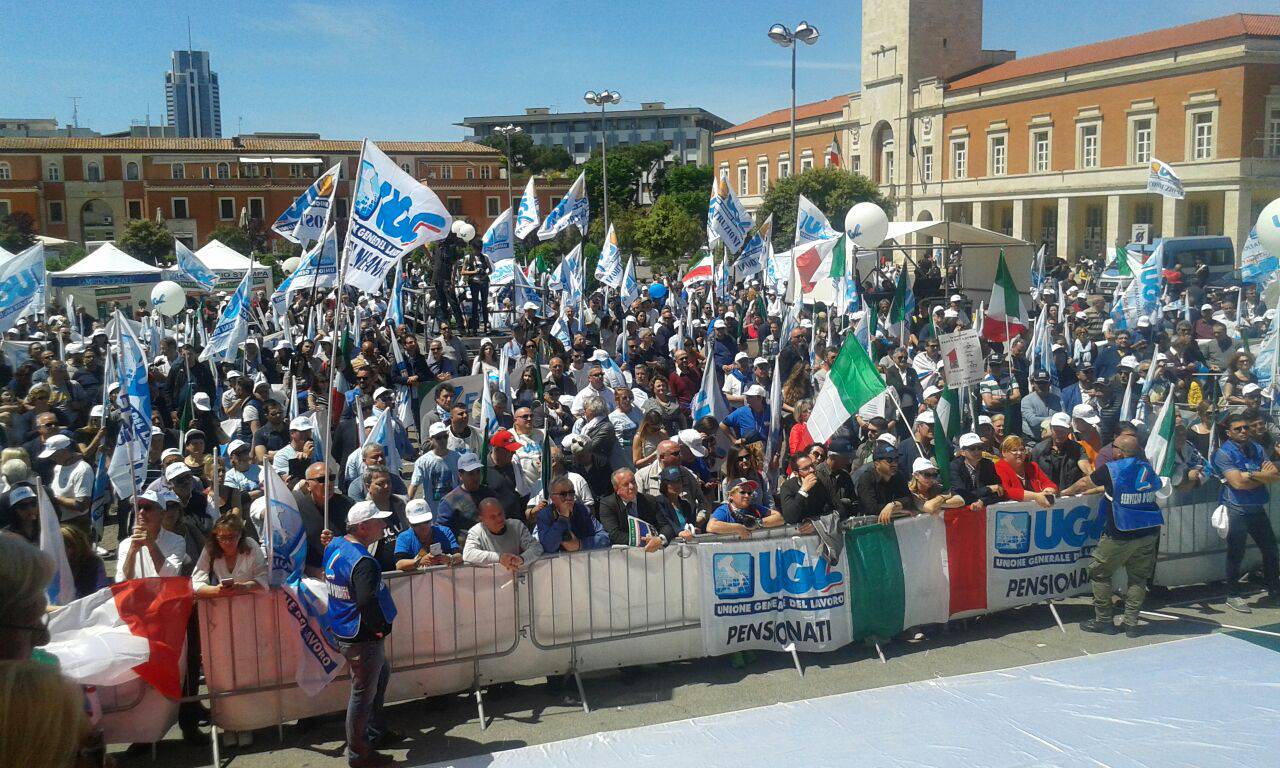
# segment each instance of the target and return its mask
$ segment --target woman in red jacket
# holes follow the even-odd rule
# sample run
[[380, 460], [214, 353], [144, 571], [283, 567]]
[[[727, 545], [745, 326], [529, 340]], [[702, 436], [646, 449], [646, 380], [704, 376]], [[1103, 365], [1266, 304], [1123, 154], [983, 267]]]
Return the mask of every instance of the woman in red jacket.
[[1059, 490], [1034, 461], [1030, 460], [1030, 454], [1021, 437], [1014, 435], [1005, 438], [1001, 445], [1002, 458], [995, 462], [995, 469], [1008, 499], [1015, 501], [1031, 500], [1045, 508], [1051, 507]]

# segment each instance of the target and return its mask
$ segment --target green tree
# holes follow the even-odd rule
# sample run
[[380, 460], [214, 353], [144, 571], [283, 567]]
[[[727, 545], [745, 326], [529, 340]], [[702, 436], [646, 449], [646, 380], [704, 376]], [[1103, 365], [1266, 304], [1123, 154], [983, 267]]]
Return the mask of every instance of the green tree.
[[659, 176], [654, 185], [656, 195], [689, 192], [695, 192], [700, 194], [705, 198], [709, 197], [711, 185], [714, 178], [714, 170], [708, 166], [702, 166], [692, 163], [684, 163], [667, 167]]
[[206, 244], [213, 240], [217, 240], [228, 247], [246, 256], [251, 250], [253, 245], [248, 235], [243, 228], [230, 224], [221, 224], [213, 229], [206, 240]]
[[537, 146], [531, 150], [526, 168], [531, 173], [540, 174], [550, 171], [562, 171], [573, 165], [573, 160], [571, 155], [563, 146], [557, 145]]
[[838, 231], [842, 227], [845, 214], [855, 204], [863, 201], [877, 203], [891, 219], [895, 208], [892, 202], [880, 194], [877, 185], [861, 174], [830, 167], [810, 169], [798, 175], [779, 180], [770, 187], [754, 217], [757, 222], [763, 222], [769, 215], [773, 214], [774, 248], [779, 251], [790, 249], [794, 241], [798, 196], [802, 194], [819, 208]]
[[72, 244], [60, 250], [50, 250], [46, 252], [46, 271], [51, 272], [62, 271], [69, 268], [87, 255], [85, 249], [81, 246]]
[[[550, 170], [564, 170], [573, 164], [571, 155], [561, 145], [545, 146], [535, 145], [531, 137], [524, 133], [520, 133], [510, 136], [510, 153], [513, 173], [526, 172], [536, 174], [540, 174]], [[507, 138], [499, 134], [495, 134], [478, 141], [482, 145], [496, 149], [506, 155], [508, 145]]]
[[130, 220], [126, 226], [124, 232], [118, 240], [118, 245], [123, 251], [137, 259], [155, 266], [161, 266], [160, 259], [173, 252], [174, 237], [171, 232], [162, 225], [149, 219]]
[[0, 247], [15, 253], [30, 247], [36, 243], [35, 226], [34, 218], [28, 213], [21, 211], [14, 211], [0, 219]]
[[697, 248], [704, 238], [704, 226], [680, 206], [674, 196], [665, 195], [658, 198], [645, 216], [636, 220], [629, 233], [629, 240], [638, 252], [656, 272], [669, 269]]

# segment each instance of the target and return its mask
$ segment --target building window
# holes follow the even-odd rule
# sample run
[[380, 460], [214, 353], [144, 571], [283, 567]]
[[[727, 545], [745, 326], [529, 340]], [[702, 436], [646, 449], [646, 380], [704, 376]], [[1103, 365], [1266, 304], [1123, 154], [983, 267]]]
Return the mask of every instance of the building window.
[[441, 166], [441, 178], [447, 180], [452, 179], [452, 166], [446, 165]]
[[500, 198], [498, 197], [490, 196], [486, 198], [486, 209], [488, 217], [492, 218], [497, 217], [500, 213]]
[[806, 151], [801, 155], [800, 165], [800, 169], [802, 173], [813, 168], [813, 159], [812, 152]]
[[1095, 123], [1079, 126], [1079, 149], [1078, 168], [1095, 168], [1099, 167], [1100, 149], [1100, 125]]
[[933, 147], [923, 147], [921, 157], [921, 173], [923, 182], [928, 183], [933, 182], [934, 162]]
[[573, 146], [573, 150], [574, 154], [580, 155], [586, 153], [586, 146], [584, 142], [575, 142]]
[[248, 198], [248, 212], [251, 220], [261, 221], [265, 221], [264, 210], [264, 199], [259, 197]]
[[189, 218], [188, 200], [185, 198], [174, 198], [171, 200], [172, 212], [172, 218], [177, 219], [185, 219]]
[[768, 165], [765, 163], [758, 163], [757, 168], [757, 194], [763, 195], [767, 192], [768, 186]]
[[451, 216], [460, 216], [463, 212], [463, 207], [462, 198], [458, 197], [449, 197], [447, 200], [447, 208]]
[[[302, 176], [302, 166], [298, 164], [290, 164], [289, 169], [289, 176], [292, 178], [298, 178]], [[403, 167], [408, 173], [408, 169], [407, 165]]]
[[212, 170], [209, 166], [205, 165], [200, 167], [201, 173], [201, 178], [207, 180], [212, 178]]
[[952, 155], [952, 178], [961, 179], [967, 177], [967, 140], [965, 139], [951, 141]]
[[98, 182], [102, 180], [101, 166], [96, 161], [91, 161], [86, 164], [85, 180], [91, 182]]
[[173, 163], [171, 166], [171, 179], [185, 179], [185, 165], [182, 163]]
[[996, 176], [1007, 175], [1007, 136], [1001, 135], [989, 137], [990, 151], [990, 174]]
[[230, 179], [229, 163], [221, 162], [216, 165], [216, 175], [218, 179]]
[[1214, 150], [1214, 115], [1211, 111], [1192, 113], [1192, 137], [1193, 141], [1192, 156], [1194, 160], [1209, 160], [1213, 158]]
[[235, 219], [235, 204], [233, 198], [218, 198], [219, 212], [219, 219], [226, 221]]
[[778, 167], [777, 178], [780, 180], [789, 177], [791, 168], [789, 159], [784, 159], [780, 158], [778, 162]]
[[738, 193], [741, 195], [747, 195], [748, 191], [749, 169], [747, 165], [743, 164], [738, 166]]
[[1190, 202], [1187, 207], [1187, 223], [1189, 235], [1206, 235], [1208, 232], [1210, 213], [1209, 204], [1204, 201]]
[[64, 207], [62, 201], [50, 201], [48, 204], [48, 218], [50, 223], [62, 223], [64, 219]]
[[1141, 165], [1149, 163], [1152, 157], [1153, 149], [1153, 121], [1150, 117], [1132, 121], [1133, 140], [1132, 155], [1133, 163]]
[[484, 180], [488, 180], [492, 179], [493, 170], [492, 166], [486, 166], [488, 165], [480, 167], [480, 178]]
[[561, 197], [552, 196], [549, 200], [549, 206], [547, 210], [554, 210], [558, 206], [562, 199]]
[[1056, 238], [1057, 233], [1058, 211], [1056, 207], [1048, 207], [1042, 209], [1041, 228], [1041, 240], [1045, 242], [1053, 242]]
[[850, 170], [853, 172], [860, 172], [860, 155], [854, 154], [850, 159]]
[[1149, 225], [1153, 223], [1153, 205], [1148, 202], [1139, 202], [1134, 205], [1133, 212], [1133, 224], [1145, 224]]
[[412, 175], [412, 172], [408, 163], [401, 163], [400, 166], [403, 171], [408, 174]]
[[48, 181], [56, 182], [61, 180], [61, 172], [59, 166], [51, 162], [47, 167], [46, 172], [46, 177]]
[[11, 202], [6, 199], [0, 199], [0, 218], [7, 217], [11, 212]]
[[260, 176], [261, 171], [258, 165], [248, 165], [242, 167], [242, 176], [249, 178], [256, 178]]
[[1280, 107], [1273, 107], [1269, 109], [1264, 140], [1264, 156], [1272, 158], [1280, 157]]
[[348, 214], [348, 202], [346, 198], [338, 198], [336, 201], [335, 211], [338, 219], [346, 219]]
[[1032, 147], [1033, 155], [1032, 166], [1035, 172], [1049, 172], [1051, 163], [1051, 151], [1050, 132], [1046, 130], [1040, 130], [1032, 132]]
[[12, 176], [11, 167], [9, 163], [5, 162], [0, 164], [0, 180], [11, 180]]
[[466, 179], [471, 180], [475, 178], [474, 169], [469, 165], [466, 169]]
[[129, 161], [125, 167], [125, 179], [133, 181], [140, 179], [140, 168], [137, 162]]
[[127, 214], [129, 219], [134, 220], [138, 220], [143, 218], [143, 204], [141, 200], [127, 200]]

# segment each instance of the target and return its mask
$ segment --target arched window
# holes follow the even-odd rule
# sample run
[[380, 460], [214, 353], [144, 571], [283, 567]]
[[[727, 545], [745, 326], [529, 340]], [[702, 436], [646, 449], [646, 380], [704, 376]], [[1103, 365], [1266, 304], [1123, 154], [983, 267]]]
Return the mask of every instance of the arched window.
[[99, 163], [91, 161], [87, 164], [85, 176], [87, 182], [97, 182], [102, 180], [101, 169]]
[[127, 162], [125, 176], [126, 180], [139, 180], [140, 176], [140, 168], [137, 162]]
[[216, 174], [218, 179], [229, 179], [230, 177], [228, 163], [221, 162], [216, 165]]

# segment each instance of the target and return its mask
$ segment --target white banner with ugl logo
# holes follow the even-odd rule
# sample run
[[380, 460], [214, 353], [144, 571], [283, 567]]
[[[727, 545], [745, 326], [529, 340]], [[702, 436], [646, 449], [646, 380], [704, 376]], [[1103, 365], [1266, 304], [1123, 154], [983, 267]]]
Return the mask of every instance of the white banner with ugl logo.
[[988, 557], [986, 613], [1078, 594], [1090, 589], [1087, 568], [1105, 525], [1105, 514], [1100, 507], [1100, 496], [1059, 498], [1051, 508], [1045, 509], [1029, 502], [1001, 504], [988, 510], [987, 525]]
[[831, 651], [852, 642], [852, 625], [848, 597], [849, 575], [846, 559], [833, 566], [818, 553], [818, 538], [810, 536], [727, 543], [701, 544], [697, 548], [701, 562], [702, 621], [705, 651], [710, 656], [745, 650], [786, 650], [793, 644], [796, 651]]

